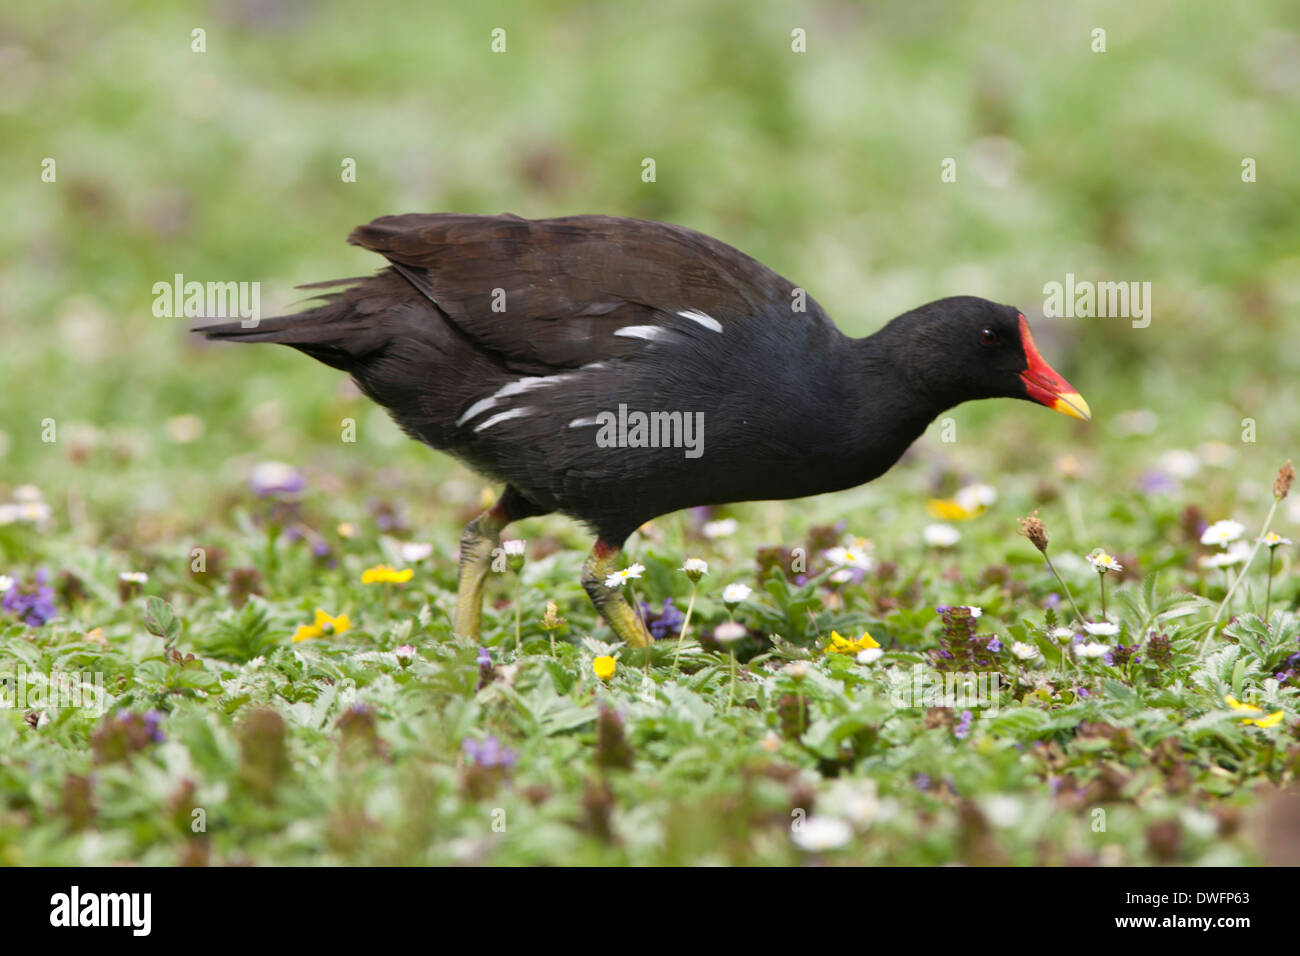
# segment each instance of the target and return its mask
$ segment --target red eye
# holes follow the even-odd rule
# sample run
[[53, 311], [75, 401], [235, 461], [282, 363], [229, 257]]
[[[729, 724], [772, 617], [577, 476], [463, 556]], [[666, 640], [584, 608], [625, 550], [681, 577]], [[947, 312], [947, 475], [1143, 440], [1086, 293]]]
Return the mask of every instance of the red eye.
[[980, 341], [983, 346], [992, 346], [997, 344], [999, 340], [997, 333], [993, 329], [985, 328], [980, 332]]

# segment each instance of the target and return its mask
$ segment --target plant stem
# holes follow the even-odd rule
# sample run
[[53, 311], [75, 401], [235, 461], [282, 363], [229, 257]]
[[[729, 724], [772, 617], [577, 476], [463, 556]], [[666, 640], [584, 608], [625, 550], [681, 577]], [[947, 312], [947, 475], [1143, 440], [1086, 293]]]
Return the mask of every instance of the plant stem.
[[[517, 653], [521, 653], [521, 619], [520, 596], [521, 583], [519, 574], [516, 574], [515, 602], [516, 618], [516, 647]], [[554, 653], [554, 641], [552, 636], [552, 650]]]
[[1271, 524], [1281, 500], [1275, 497], [1260, 533], [1238, 576], [1216, 612], [1198, 652], [1198, 658], [1203, 657], [1208, 647], [1209, 642], [1229, 602], [1246, 577], [1247, 572], [1270, 529]]
[[1266, 593], [1266, 603], [1264, 619], [1266, 627], [1268, 627], [1271, 603], [1271, 587], [1274, 568], [1274, 563], [1275, 549], [1270, 547], [1269, 552], [1269, 556], [1268, 579]]
[[730, 649], [730, 679], [727, 709], [729, 713], [734, 699], [734, 694], [736, 675], [736, 658], [734, 649]]
[[675, 678], [678, 670], [678, 663], [682, 646], [686, 639], [690, 623], [697, 590], [697, 584], [692, 581], [692, 590], [687, 609], [679, 636], [678, 645], [674, 657], [673, 669], [672, 673]]
[[[632, 607], [634, 612], [640, 620], [644, 632], [649, 636], [649, 629], [645, 622], [645, 616], [641, 609], [633, 587], [629, 582], [628, 591], [631, 599]], [[644, 673], [648, 674], [651, 660], [650, 655], [650, 643], [646, 643], [645, 656]]]
[[1073, 598], [1072, 594], [1052, 562], [1045, 552], [1042, 552], [1047, 565], [1054, 575], [1061, 586], [1072, 606], [1080, 623], [1086, 622], [1086, 620]]

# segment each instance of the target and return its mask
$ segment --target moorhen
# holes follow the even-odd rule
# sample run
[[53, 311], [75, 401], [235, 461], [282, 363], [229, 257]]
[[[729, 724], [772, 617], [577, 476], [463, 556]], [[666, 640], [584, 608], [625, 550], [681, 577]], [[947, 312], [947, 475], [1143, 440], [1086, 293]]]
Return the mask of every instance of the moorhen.
[[455, 632], [477, 637], [485, 577], [504, 526], [517, 519], [558, 511], [587, 523], [598, 537], [582, 573], [582, 585], [620, 640], [642, 647], [653, 640], [618, 588], [606, 586], [628, 534], [650, 519], [687, 507], [752, 500], [797, 498], [857, 486], [886, 472], [938, 414], [964, 401], [1000, 397], [1027, 399], [1087, 421], [1091, 415], [1085, 401], [1041, 356], [1018, 309], [967, 295], [941, 299], [900, 315], [868, 338], [848, 338], [803, 290], [722, 241], [679, 226], [635, 219], [588, 215], [530, 221], [513, 215], [412, 214], [382, 217], [355, 229], [347, 241], [385, 256], [391, 266], [372, 276], [311, 284], [324, 304], [295, 315], [201, 327], [207, 338], [285, 344], [346, 373], [412, 437], [457, 458], [505, 487], [496, 503], [467, 526], [462, 536]]

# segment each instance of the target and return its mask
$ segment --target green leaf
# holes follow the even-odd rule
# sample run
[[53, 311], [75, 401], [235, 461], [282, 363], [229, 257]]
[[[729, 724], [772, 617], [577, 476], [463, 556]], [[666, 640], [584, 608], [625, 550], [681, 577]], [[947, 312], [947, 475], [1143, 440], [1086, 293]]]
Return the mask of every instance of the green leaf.
[[173, 645], [181, 630], [181, 623], [177, 618], [171, 605], [157, 597], [149, 597], [147, 601], [147, 611], [144, 621], [147, 631], [156, 636], [164, 638], [165, 647], [169, 648]]

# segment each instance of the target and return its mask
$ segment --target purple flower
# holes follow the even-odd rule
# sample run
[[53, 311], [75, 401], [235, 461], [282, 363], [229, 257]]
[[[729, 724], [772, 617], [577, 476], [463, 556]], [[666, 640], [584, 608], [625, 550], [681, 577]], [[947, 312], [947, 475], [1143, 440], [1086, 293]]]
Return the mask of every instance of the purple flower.
[[296, 495], [305, 489], [305, 479], [299, 470], [285, 463], [272, 461], [259, 464], [252, 471], [249, 480], [250, 489], [259, 497], [288, 496]]
[[152, 709], [144, 715], [144, 722], [145, 728], [151, 740], [156, 743], [160, 743], [165, 740], [165, 736], [162, 731], [160, 725], [164, 717], [164, 713], [156, 709]]
[[17, 617], [30, 627], [40, 627], [56, 616], [57, 612], [54, 602], [54, 589], [48, 585], [48, 572], [43, 568], [36, 571], [35, 584], [27, 585], [14, 584], [5, 591], [0, 606], [7, 612]]
[[490, 735], [481, 742], [468, 738], [463, 741], [462, 749], [466, 757], [481, 767], [507, 769], [517, 761], [517, 753], [507, 748], [503, 748], [495, 737]]
[[669, 635], [677, 634], [684, 620], [684, 615], [673, 604], [673, 599], [669, 597], [664, 600], [663, 610], [658, 616], [652, 615], [647, 602], [641, 601], [643, 617], [647, 620], [651, 634], [657, 641]]
[[1176, 493], [1179, 489], [1179, 483], [1167, 474], [1158, 470], [1150, 470], [1142, 475], [1139, 481], [1139, 487], [1145, 494]]

